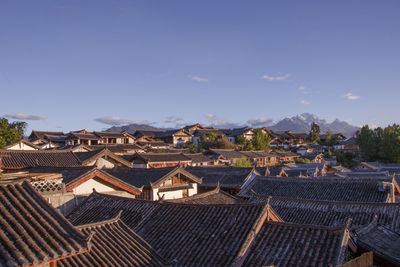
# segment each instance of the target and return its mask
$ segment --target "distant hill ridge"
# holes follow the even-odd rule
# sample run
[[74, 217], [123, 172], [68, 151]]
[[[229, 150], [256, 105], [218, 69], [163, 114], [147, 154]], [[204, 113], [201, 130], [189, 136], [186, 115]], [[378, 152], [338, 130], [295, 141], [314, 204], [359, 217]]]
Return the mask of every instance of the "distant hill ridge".
[[[296, 133], [301, 132], [310, 132], [310, 127], [313, 122], [317, 123], [320, 127], [321, 133], [325, 133], [329, 129], [334, 133], [341, 133], [348, 137], [352, 137], [359, 128], [348, 123], [344, 121], [337, 119], [330, 123], [323, 119], [321, 119], [317, 116], [313, 114], [308, 113], [305, 113], [288, 118], [285, 118], [279, 121], [272, 125], [264, 126], [268, 129], [275, 131], [291, 131]], [[156, 127], [144, 124], [131, 124], [124, 126], [113, 126], [105, 131], [126, 131], [133, 134], [136, 130], [169, 130], [173, 128], [166, 128]], [[214, 128], [219, 128], [217, 127], [227, 128], [223, 126], [213, 125]], [[242, 127], [247, 125], [238, 124], [237, 127]], [[252, 127], [251, 124], [247, 126]]]

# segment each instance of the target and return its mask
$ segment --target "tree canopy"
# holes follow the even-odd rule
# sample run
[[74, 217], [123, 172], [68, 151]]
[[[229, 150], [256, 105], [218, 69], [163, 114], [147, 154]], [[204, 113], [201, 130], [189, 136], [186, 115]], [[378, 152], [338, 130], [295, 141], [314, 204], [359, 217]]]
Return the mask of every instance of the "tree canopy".
[[383, 129], [379, 127], [375, 129], [370, 129], [368, 125], [363, 126], [356, 134], [356, 141], [359, 146], [363, 156], [364, 160], [369, 161], [379, 161], [387, 163], [400, 163], [400, 127], [398, 124], [394, 124]]
[[313, 142], [318, 142], [320, 139], [320, 127], [317, 123], [313, 122], [311, 125], [310, 136], [310, 140]]
[[22, 139], [25, 130], [27, 125], [27, 123], [22, 121], [10, 123], [8, 121], [6, 118], [0, 118], [0, 148], [4, 148], [7, 144], [9, 144], [17, 142]]
[[244, 167], [242, 168], [248, 167], [252, 167], [252, 163], [251, 163], [250, 159], [246, 158], [247, 157], [242, 157], [242, 158], [235, 162], [234, 166], [237, 167]]

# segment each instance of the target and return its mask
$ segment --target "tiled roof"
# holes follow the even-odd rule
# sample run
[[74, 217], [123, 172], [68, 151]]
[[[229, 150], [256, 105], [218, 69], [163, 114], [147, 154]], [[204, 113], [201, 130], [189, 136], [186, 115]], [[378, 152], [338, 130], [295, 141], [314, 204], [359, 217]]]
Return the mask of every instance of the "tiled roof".
[[35, 150], [39, 150], [40, 148], [39, 146], [32, 143], [24, 139], [21, 139], [21, 140], [15, 143], [7, 145], [7, 146], [3, 148], [7, 150], [10, 148], [11, 148], [16, 145], [21, 144], [22, 144], [22, 143], [35, 149]]
[[379, 171], [373, 172], [371, 171], [367, 172], [369, 171], [364, 172], [358, 171], [356, 172], [336, 172], [335, 175], [336, 176], [347, 178], [385, 178], [390, 176], [389, 173], [390, 172], [384, 171], [385, 172]]
[[[270, 197], [269, 203], [279, 216], [286, 222], [302, 224], [329, 226], [340, 226], [346, 223], [349, 218], [352, 219], [350, 227], [352, 229], [368, 224], [374, 219], [375, 215], [379, 216], [379, 223], [386, 226], [391, 229], [400, 231], [400, 203], [368, 203], [346, 202], [333, 202], [327, 201], [305, 200], [291, 198], [275, 197]], [[263, 203], [269, 198], [255, 195], [249, 200], [252, 202], [259, 202]]]
[[275, 222], [266, 222], [256, 236], [244, 261], [242, 266], [274, 266], [278, 267], [283, 266], [337, 266], [342, 264], [345, 258], [346, 248], [349, 236], [345, 226], [337, 228], [294, 224]]
[[141, 187], [143, 186], [148, 188], [156, 184], [161, 182], [161, 180], [179, 173], [184, 176], [192, 182], [199, 183], [203, 181], [191, 173], [179, 168], [155, 168], [153, 169], [125, 169], [105, 170], [105, 172], [113, 176], [118, 178], [123, 181], [136, 187]]
[[235, 159], [246, 158], [247, 156], [239, 151], [227, 149], [210, 149], [210, 153], [211, 152], [215, 154], [219, 157], [222, 157], [227, 160], [231, 159]]
[[109, 220], [116, 217], [122, 209], [121, 219], [132, 229], [144, 218], [152, 213], [160, 204], [159, 202], [120, 197], [94, 192], [88, 197], [76, 208], [67, 215], [67, 218], [72, 224], [77, 225], [89, 224]]
[[202, 153], [185, 153], [184, 155], [189, 158], [192, 162], [193, 163], [200, 163], [209, 162], [213, 162], [213, 160], [207, 157]]
[[58, 173], [62, 174], [62, 178], [64, 183], [68, 183], [71, 181], [95, 168], [94, 166], [79, 166], [77, 167], [40, 167], [30, 168], [29, 171], [31, 173]]
[[379, 215], [377, 220], [376, 218], [368, 225], [357, 230], [355, 235], [356, 245], [364, 250], [371, 251], [374, 253], [374, 257], [378, 257], [387, 261], [395, 266], [400, 266], [400, 231], [394, 231], [384, 226], [379, 223]]
[[104, 157], [107, 159], [111, 159], [120, 164], [126, 167], [130, 168], [132, 167], [132, 163], [116, 155], [106, 148], [103, 149], [94, 151], [82, 152], [74, 152], [75, 156], [78, 158], [83, 165], [89, 164], [91, 162], [100, 158]]
[[32, 132], [30, 136], [28, 137], [31, 139], [37, 139], [37, 138], [41, 139], [45, 139], [45, 135], [58, 136], [64, 136], [65, 134], [63, 132], [59, 131], [42, 131], [32, 130]]
[[134, 154], [136, 155], [132, 156], [131, 161], [133, 160], [133, 163], [135, 163], [135, 159], [140, 159], [148, 163], [169, 162], [186, 162], [191, 161], [191, 159], [181, 153], [142, 153], [140, 154]]
[[393, 178], [377, 179], [346, 179], [334, 177], [320, 178], [285, 178], [285, 179], [273, 177], [257, 176], [244, 188], [239, 193], [240, 196], [252, 197], [252, 191], [258, 194], [266, 196], [276, 196], [303, 199], [337, 201], [364, 202], [390, 202], [394, 197], [390, 187], [393, 186]]
[[260, 217], [265, 217], [268, 209], [265, 204], [259, 205], [238, 204], [228, 205], [198, 205], [178, 204], [172, 203], [168, 204], [164, 203], [157, 208], [152, 214], [144, 219], [134, 230], [147, 241], [162, 255], [169, 260], [176, 259], [179, 265], [184, 266], [228, 266], [232, 265], [235, 258], [254, 225], [258, 222]]
[[202, 204], [206, 205], [211, 204], [228, 204], [243, 203], [244, 201], [232, 195], [221, 190], [219, 186], [216, 189], [203, 193], [184, 198], [165, 200], [168, 202], [186, 204]]
[[99, 132], [95, 131], [94, 134], [101, 138], [123, 138], [125, 137], [124, 133], [120, 132]]
[[222, 188], [239, 188], [254, 169], [250, 168], [224, 167], [187, 167], [186, 170], [191, 173], [198, 177], [202, 177], [203, 179], [201, 186], [216, 187], [219, 183]]
[[255, 130], [254, 129], [247, 127], [244, 127], [240, 128], [235, 128], [228, 131], [227, 132], [228, 136], [232, 137], [236, 137], [237, 136], [242, 135], [247, 132], [250, 131], [252, 131], [254, 134]]
[[96, 145], [86, 146], [90, 148], [90, 149], [97, 150], [106, 148], [109, 150], [114, 153], [119, 152], [125, 152], [133, 150], [143, 150], [145, 149], [137, 144], [99, 144], [101, 145]]
[[0, 236], [0, 266], [25, 266], [36, 265], [76, 254], [87, 252], [89, 241], [88, 236], [80, 232], [75, 228], [40, 196], [27, 181], [22, 183], [6, 184], [0, 184], [0, 223], [1, 227]]
[[121, 209], [122, 211], [121, 219], [125, 223], [145, 240], [156, 250], [169, 261], [175, 260], [179, 266], [227, 266], [232, 265], [240, 249], [251, 234], [253, 229], [275, 214], [268, 204], [264, 203], [260, 204], [207, 205], [182, 204], [148, 201], [112, 196], [95, 193], [87, 198], [84, 202], [71, 213], [68, 217], [74, 224], [89, 223], [103, 220], [115, 217]]
[[94, 233], [91, 243], [91, 250], [87, 253], [64, 259], [56, 264], [60, 266], [91, 266], [95, 267], [100, 266], [166, 266], [171, 264], [160, 255], [143, 239], [133, 231], [117, 216], [117, 218], [102, 222], [84, 225], [78, 227], [83, 234], [88, 235]]
[[68, 138], [72, 138], [85, 139], [96, 140], [100, 140], [101, 138], [94, 134], [89, 132], [85, 133], [75, 132], [71, 132], [70, 134], [69, 132]]
[[31, 151], [9, 150], [4, 150], [6, 151], [1, 151], [4, 156], [1, 162], [1, 167], [5, 169], [19, 169], [35, 167], [66, 167], [79, 166], [82, 164], [72, 151]]

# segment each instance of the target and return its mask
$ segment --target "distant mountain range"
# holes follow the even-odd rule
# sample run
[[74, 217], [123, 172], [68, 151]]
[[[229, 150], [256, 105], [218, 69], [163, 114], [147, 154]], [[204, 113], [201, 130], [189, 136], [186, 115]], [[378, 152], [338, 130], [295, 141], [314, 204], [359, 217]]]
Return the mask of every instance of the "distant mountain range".
[[168, 128], [162, 128], [154, 127], [149, 125], [143, 124], [133, 124], [135, 123], [123, 126], [114, 126], [106, 130], [106, 131], [111, 132], [117, 132], [126, 131], [130, 133], [134, 133], [137, 130], [149, 130], [154, 131], [161, 130], [165, 130]]
[[288, 118], [284, 118], [268, 128], [274, 131], [283, 131], [304, 132], [309, 132], [311, 125], [313, 122], [317, 123], [320, 127], [321, 133], [325, 133], [329, 129], [334, 133], [341, 133], [348, 137], [352, 137], [359, 128], [348, 123], [344, 121], [337, 119], [330, 123], [323, 119], [318, 118], [316, 115], [308, 113], [304, 113], [299, 115]]
[[[288, 118], [285, 118], [271, 125], [265, 127], [274, 131], [282, 131], [305, 132], [309, 132], [311, 125], [313, 122], [317, 123], [320, 127], [321, 133], [325, 133], [328, 128], [334, 133], [341, 133], [348, 137], [352, 137], [359, 128], [348, 123], [344, 121], [337, 119], [330, 123], [325, 120], [320, 118], [313, 114], [308, 113], [305, 113]], [[114, 126], [106, 130], [109, 131], [126, 131], [133, 134], [136, 130], [167, 130], [172, 128], [161, 128], [148, 125], [144, 124], [130, 124], [125, 126]], [[237, 127], [242, 127], [246, 125], [244, 125], [238, 124]]]

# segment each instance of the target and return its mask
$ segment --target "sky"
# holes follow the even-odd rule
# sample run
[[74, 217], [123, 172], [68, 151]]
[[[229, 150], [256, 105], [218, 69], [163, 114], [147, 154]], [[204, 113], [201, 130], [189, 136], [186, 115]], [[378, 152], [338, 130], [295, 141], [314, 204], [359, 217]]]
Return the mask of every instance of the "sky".
[[241, 1], [108, 0], [34, 0], [1, 0], [0, 8], [0, 117], [28, 122], [28, 129], [69, 131], [83, 129], [102, 130], [114, 125], [121, 125], [135, 122], [167, 127], [175, 127], [197, 122], [207, 125], [268, 125], [280, 119], [307, 112], [329, 121], [339, 118], [357, 126], [368, 124], [377, 127], [399, 122], [400, 80], [400, 0], [287, 1], [283, 0]]

